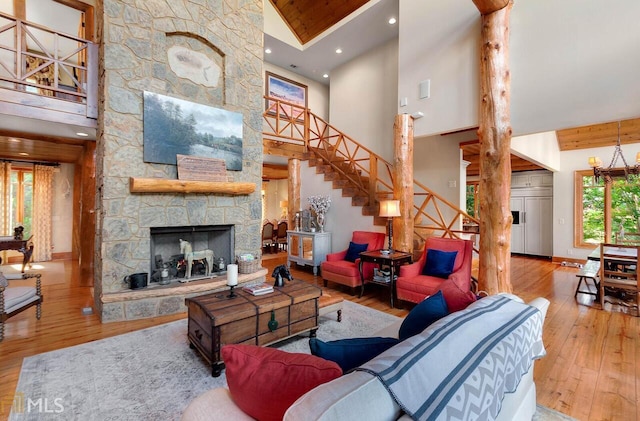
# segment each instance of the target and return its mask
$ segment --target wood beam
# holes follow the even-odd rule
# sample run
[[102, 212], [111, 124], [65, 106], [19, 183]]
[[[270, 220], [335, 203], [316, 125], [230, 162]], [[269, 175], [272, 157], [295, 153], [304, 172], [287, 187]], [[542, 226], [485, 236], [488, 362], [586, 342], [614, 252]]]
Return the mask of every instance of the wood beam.
[[400, 212], [401, 216], [397, 218], [393, 218], [394, 248], [411, 253], [413, 252], [413, 242], [414, 222], [412, 214], [414, 195], [413, 161], [414, 143], [414, 126], [413, 117], [407, 114], [396, 115], [394, 126], [394, 150], [393, 173], [393, 195], [395, 200], [400, 200]]
[[185, 194], [206, 193], [213, 193], [233, 195], [247, 195], [254, 192], [256, 188], [255, 183], [241, 182], [215, 182], [153, 178], [142, 178], [130, 177], [130, 193], [181, 193]]
[[307, 152], [304, 145], [293, 144], [291, 143], [271, 140], [267, 139], [263, 139], [263, 154], [266, 155], [279, 156], [289, 158], [302, 159], [306, 159], [307, 155]]
[[480, 225], [479, 288], [491, 294], [513, 291], [510, 280], [510, 243], [512, 216], [510, 210], [510, 192], [511, 180], [510, 147], [512, 130], [510, 124], [509, 25], [509, 19], [512, 2], [496, 11], [486, 14], [482, 11], [495, 2], [474, 0], [482, 14], [482, 36], [480, 78], [481, 82], [481, 96], [480, 117], [478, 134], [480, 141], [480, 178], [479, 197], [481, 221]]
[[263, 171], [262, 180], [270, 180], [287, 179], [289, 174], [287, 165], [282, 165], [263, 163]]

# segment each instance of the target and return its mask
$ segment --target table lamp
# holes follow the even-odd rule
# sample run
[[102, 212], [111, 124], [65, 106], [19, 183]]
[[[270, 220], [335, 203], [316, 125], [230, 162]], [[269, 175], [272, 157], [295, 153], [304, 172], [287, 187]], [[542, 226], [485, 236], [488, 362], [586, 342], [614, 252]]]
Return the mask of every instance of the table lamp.
[[393, 235], [392, 228], [392, 218], [395, 217], [400, 216], [400, 200], [382, 200], [379, 205], [379, 217], [388, 217], [388, 230], [389, 234], [388, 247], [389, 253], [393, 253], [392, 242]]

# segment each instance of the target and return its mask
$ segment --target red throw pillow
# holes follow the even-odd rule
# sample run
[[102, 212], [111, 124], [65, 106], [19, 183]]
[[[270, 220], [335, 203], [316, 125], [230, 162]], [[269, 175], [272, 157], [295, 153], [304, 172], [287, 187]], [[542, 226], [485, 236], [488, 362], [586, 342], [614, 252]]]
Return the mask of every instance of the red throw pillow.
[[287, 409], [303, 394], [321, 384], [325, 383], [341, 376], [343, 372], [336, 363], [312, 355], [299, 353], [290, 353], [273, 348], [248, 345], [225, 345], [221, 351], [222, 357], [226, 367], [226, 373], [227, 383], [232, 397], [236, 405], [248, 415], [261, 421], [282, 420]]
[[447, 279], [440, 285], [439, 289], [442, 293], [446, 302], [449, 312], [455, 312], [466, 308], [467, 306], [476, 301], [476, 297], [471, 290], [462, 290], [459, 285], [455, 283], [453, 279]]

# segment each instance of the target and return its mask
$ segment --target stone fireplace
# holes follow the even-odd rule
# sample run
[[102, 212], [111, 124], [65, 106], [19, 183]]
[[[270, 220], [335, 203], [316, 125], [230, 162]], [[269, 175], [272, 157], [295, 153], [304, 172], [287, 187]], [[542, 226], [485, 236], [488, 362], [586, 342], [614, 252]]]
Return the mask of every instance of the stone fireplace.
[[[100, 54], [98, 139], [96, 143], [96, 248], [94, 282], [94, 302], [103, 322], [136, 319], [186, 311], [184, 297], [225, 289], [226, 285], [222, 277], [141, 289], [133, 291], [123, 282], [124, 276], [140, 272], [153, 273], [152, 263], [156, 253], [165, 256], [162, 245], [154, 244], [154, 256], [150, 257], [152, 234], [158, 228], [179, 230], [185, 227], [232, 227], [225, 245], [219, 247], [216, 228], [206, 246], [214, 249], [229, 262], [237, 255], [260, 252], [261, 203], [260, 190], [263, 157], [262, 134], [263, 87], [262, 0], [238, 2], [180, 2], [179, 6], [169, 1], [133, 2], [118, 0], [98, 1], [97, 14]], [[177, 180], [177, 166], [145, 162], [143, 158], [143, 95], [145, 91], [161, 94], [242, 114], [242, 171], [227, 171], [227, 184], [250, 183], [258, 187], [249, 193], [223, 192], [213, 189], [138, 192], [131, 188], [134, 179], [154, 179], [161, 183]], [[193, 238], [194, 250], [202, 247], [199, 231]], [[208, 72], [196, 71], [205, 62]], [[172, 52], [180, 51], [181, 60], [176, 60]], [[165, 251], [170, 257], [177, 253], [173, 249]]]

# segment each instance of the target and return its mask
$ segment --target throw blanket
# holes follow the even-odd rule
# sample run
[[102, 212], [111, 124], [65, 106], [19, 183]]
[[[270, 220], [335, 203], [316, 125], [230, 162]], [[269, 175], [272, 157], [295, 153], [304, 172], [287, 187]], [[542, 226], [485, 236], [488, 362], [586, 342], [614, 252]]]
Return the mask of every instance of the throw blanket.
[[499, 412], [504, 394], [515, 391], [522, 376], [531, 368], [532, 360], [542, 357], [546, 354], [542, 341], [542, 316], [538, 309], [515, 300], [506, 295], [496, 295], [483, 298], [462, 311], [453, 313], [428, 327], [425, 331], [398, 344], [356, 370], [366, 371], [378, 377], [404, 411], [415, 420], [493, 420]]

